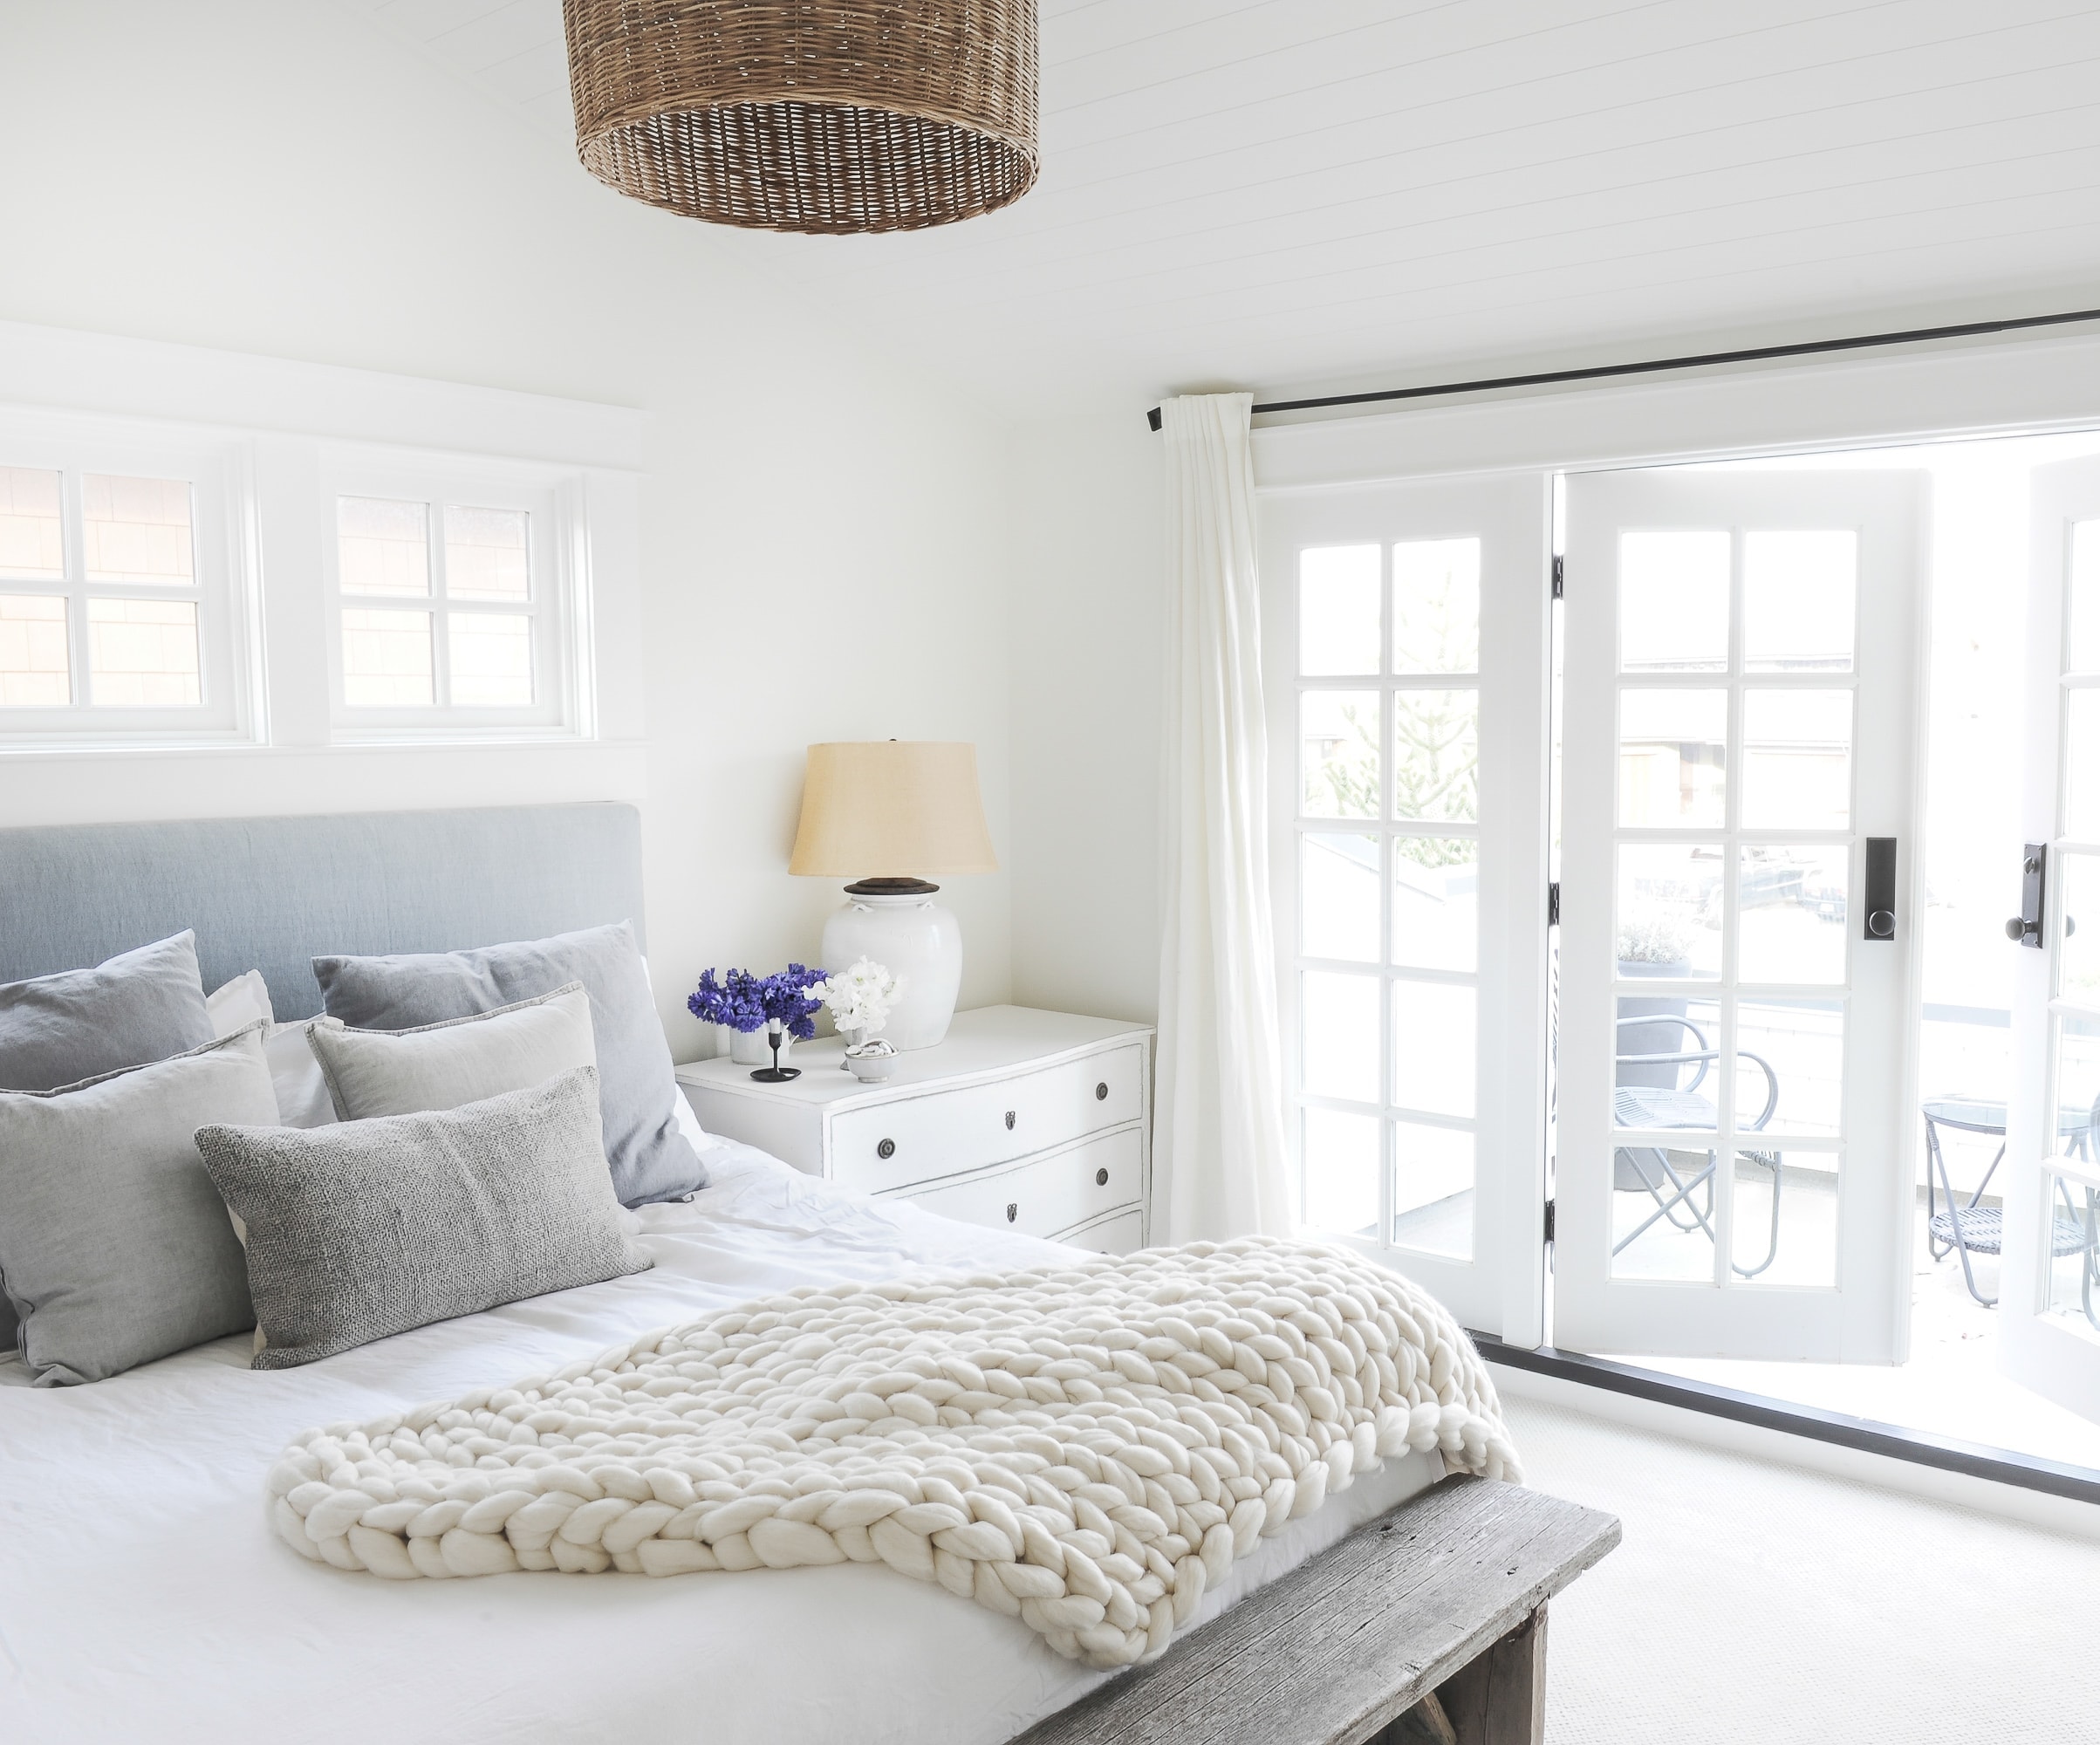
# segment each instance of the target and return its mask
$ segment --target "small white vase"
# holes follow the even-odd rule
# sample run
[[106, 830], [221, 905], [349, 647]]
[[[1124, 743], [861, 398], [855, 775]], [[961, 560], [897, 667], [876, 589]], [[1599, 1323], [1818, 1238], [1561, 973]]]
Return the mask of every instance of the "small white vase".
[[766, 1030], [763, 1028], [748, 1032], [731, 1030], [730, 1035], [729, 1057], [735, 1064], [749, 1066], [770, 1065], [771, 1058]]

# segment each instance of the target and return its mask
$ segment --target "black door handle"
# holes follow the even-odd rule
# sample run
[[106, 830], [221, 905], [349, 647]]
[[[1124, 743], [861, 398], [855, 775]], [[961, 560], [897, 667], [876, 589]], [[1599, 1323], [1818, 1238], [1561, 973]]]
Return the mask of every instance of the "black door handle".
[[2004, 927], [2008, 937], [2014, 942], [2036, 949], [2042, 948], [2042, 927], [2046, 900], [2047, 845], [2029, 844], [2024, 845], [2022, 870], [2021, 915], [2008, 920]]
[[1896, 879], [1897, 838], [1868, 838], [1865, 841], [1864, 939], [1884, 942], [1893, 939], [1896, 930]]

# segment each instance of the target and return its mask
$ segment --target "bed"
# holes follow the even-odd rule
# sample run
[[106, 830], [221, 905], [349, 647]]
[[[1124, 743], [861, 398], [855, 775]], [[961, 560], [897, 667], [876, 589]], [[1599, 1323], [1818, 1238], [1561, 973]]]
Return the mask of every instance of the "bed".
[[[418, 1330], [296, 1370], [251, 1371], [245, 1336], [219, 1340], [89, 1386], [35, 1390], [19, 1363], [0, 1363], [0, 1736], [15, 1742], [136, 1738], [332, 1741], [683, 1740], [996, 1745], [1072, 1701], [1105, 1677], [1060, 1658], [1023, 1625], [881, 1569], [858, 1565], [672, 1578], [510, 1577], [392, 1584], [303, 1562], [275, 1540], [262, 1509], [261, 1477], [291, 1434], [558, 1365], [713, 1309], [794, 1285], [1050, 1263], [1056, 1246], [840, 1191], [748, 1148], [701, 1139], [711, 1183], [693, 1200], [631, 1214], [653, 1269]], [[207, 982], [262, 968], [283, 1016], [318, 1006], [304, 960], [317, 951], [445, 950], [640, 917], [639, 820], [624, 806], [565, 807], [0, 831], [0, 886], [10, 901], [0, 981], [86, 963], [181, 927], [195, 927]], [[1434, 1455], [1394, 1459], [1259, 1548], [1202, 1601], [1207, 1618], [1441, 1476]]]

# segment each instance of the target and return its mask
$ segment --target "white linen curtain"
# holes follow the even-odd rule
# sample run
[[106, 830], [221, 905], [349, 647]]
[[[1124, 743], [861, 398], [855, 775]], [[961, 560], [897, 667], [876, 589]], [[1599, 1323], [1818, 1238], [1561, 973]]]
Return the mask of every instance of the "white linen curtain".
[[1295, 1226], [1289, 1197], [1268, 856], [1266, 723], [1261, 670], [1257, 545], [1249, 427], [1251, 395], [1220, 394], [1171, 398], [1163, 407], [1168, 487], [1167, 665], [1165, 691], [1163, 896], [1155, 1175], [1165, 1181], [1166, 1240], [1176, 1242], [1255, 1234], [1289, 1234]]

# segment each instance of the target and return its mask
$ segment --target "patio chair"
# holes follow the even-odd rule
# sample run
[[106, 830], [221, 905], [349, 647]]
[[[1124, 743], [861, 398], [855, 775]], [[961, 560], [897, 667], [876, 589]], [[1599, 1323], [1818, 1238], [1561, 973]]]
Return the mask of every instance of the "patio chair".
[[[1981, 1307], [1994, 1308], [1999, 1299], [1983, 1295], [1973, 1272], [1972, 1255], [2001, 1256], [2003, 1244], [2002, 1208], [1980, 1204], [2006, 1153], [2007, 1112], [2003, 1102], [1968, 1098], [1944, 1098], [1927, 1101], [1923, 1107], [1926, 1133], [1927, 1242], [1932, 1259], [1939, 1262], [1950, 1251], [1958, 1251], [1967, 1292]], [[2100, 1194], [2083, 1187], [2083, 1211], [2073, 1202], [2069, 1183], [2060, 1175], [2056, 1181], [2063, 1210], [2051, 1218], [2050, 1252], [2052, 1260], [2082, 1254], [2081, 1306], [2089, 1322], [2100, 1330], [2093, 1298], [2094, 1285], [2100, 1281]], [[1977, 1187], [1963, 1204], [1952, 1188], [1939, 1134], [1942, 1128], [1998, 1138], [2001, 1142]], [[2065, 1156], [2090, 1160], [2100, 1136], [2100, 1098], [2090, 1112], [2078, 1107], [2059, 1110], [2057, 1136], [2066, 1139]], [[1937, 1201], [1944, 1195], [1946, 1210], [1937, 1210]]]
[[[1716, 1105], [1699, 1090], [1720, 1055], [1697, 1022], [1662, 1010], [1619, 1018], [1618, 1030], [1673, 1023], [1690, 1034], [1697, 1047], [1669, 1052], [1619, 1053], [1614, 1096], [1616, 1125], [1626, 1128], [1713, 1132], [1719, 1126]], [[1662, 1219], [1684, 1233], [1700, 1229], [1718, 1245], [1713, 1224], [1714, 1181], [1720, 1162], [1718, 1149], [1708, 1148], [1703, 1167], [1682, 1172], [1671, 1149], [1637, 1146], [1618, 1147], [1614, 1155], [1614, 1188], [1619, 1192], [1645, 1192], [1657, 1208], [1613, 1248], [1616, 1256]], [[1779, 1153], [1743, 1153], [1745, 1160], [1771, 1170], [1771, 1216], [1767, 1253], [1754, 1267], [1729, 1263], [1736, 1276], [1753, 1278], [1769, 1268], [1776, 1256], [1783, 1175]], [[1747, 1129], [1761, 1132], [1773, 1116], [1778, 1098], [1778, 1078], [1769, 1063], [1752, 1051], [1738, 1050], [1739, 1058], [1755, 1064], [1765, 1075], [1767, 1092], [1763, 1107]], [[1666, 1068], [1672, 1080], [1687, 1066], [1696, 1067], [1688, 1085], [1626, 1083], [1628, 1067], [1638, 1077], [1653, 1077], [1650, 1069]]]

